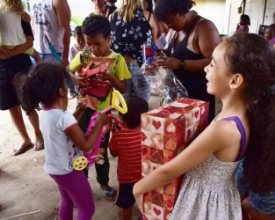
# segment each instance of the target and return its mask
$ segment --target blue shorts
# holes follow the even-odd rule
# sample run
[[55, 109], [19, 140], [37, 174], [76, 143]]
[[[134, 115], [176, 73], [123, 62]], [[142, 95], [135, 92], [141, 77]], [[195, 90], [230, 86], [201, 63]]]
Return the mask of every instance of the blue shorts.
[[120, 183], [119, 185], [119, 189], [118, 196], [116, 201], [116, 205], [121, 208], [124, 209], [131, 208], [135, 203], [135, 199], [133, 193], [133, 188], [135, 184], [136, 183]]
[[151, 93], [151, 88], [147, 81], [146, 80], [143, 74], [140, 74], [139, 71], [140, 68], [138, 63], [128, 63], [127, 66], [131, 74], [132, 78], [127, 80], [127, 86], [126, 93], [124, 94], [130, 95], [134, 94], [137, 96], [142, 98], [147, 101], [149, 100]]
[[242, 195], [249, 197], [250, 201], [250, 205], [257, 211], [260, 213], [267, 215], [275, 216], [275, 189], [271, 191], [266, 195], [265, 196], [261, 196], [257, 194], [250, 191], [249, 190], [249, 183], [243, 184], [241, 180], [243, 175], [243, 165], [241, 162], [236, 173], [236, 178], [239, 192]]

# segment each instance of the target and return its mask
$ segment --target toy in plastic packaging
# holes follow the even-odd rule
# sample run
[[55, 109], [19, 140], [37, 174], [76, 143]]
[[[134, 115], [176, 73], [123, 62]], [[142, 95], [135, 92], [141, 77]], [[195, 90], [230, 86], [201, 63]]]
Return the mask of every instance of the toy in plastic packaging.
[[[161, 67], [154, 65], [157, 59], [155, 55], [154, 57], [149, 57], [139, 70], [139, 73], [144, 75], [145, 78], [151, 87], [152, 91], [158, 94], [162, 97], [161, 104], [161, 105], [170, 103], [180, 98], [187, 98], [188, 96], [187, 90], [185, 88], [172, 71], [172, 70]], [[166, 56], [166, 55], [162, 53], [161, 56]]]

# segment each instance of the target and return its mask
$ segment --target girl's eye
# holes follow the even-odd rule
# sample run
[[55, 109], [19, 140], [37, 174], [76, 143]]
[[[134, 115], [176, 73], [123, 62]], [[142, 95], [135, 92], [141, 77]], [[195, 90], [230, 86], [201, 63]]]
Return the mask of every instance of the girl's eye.
[[210, 63], [210, 66], [213, 67], [212, 63]]

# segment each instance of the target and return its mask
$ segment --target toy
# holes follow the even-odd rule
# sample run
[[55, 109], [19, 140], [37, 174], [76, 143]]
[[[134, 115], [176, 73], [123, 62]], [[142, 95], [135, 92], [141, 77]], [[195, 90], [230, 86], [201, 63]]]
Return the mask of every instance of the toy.
[[113, 115], [112, 114], [108, 114], [108, 118], [109, 117], [111, 121], [112, 122], [110, 123], [115, 125], [117, 130], [119, 130], [123, 128], [124, 126], [123, 122]]
[[[124, 114], [128, 111], [126, 103], [122, 95], [117, 90], [113, 90], [112, 95], [112, 99], [111, 106], [102, 111], [101, 112], [101, 113], [105, 113], [109, 111], [114, 108], [120, 112]], [[100, 136], [99, 136], [97, 141], [93, 149], [93, 152], [88, 152], [84, 153], [88, 160], [88, 168], [95, 162], [101, 164], [105, 161], [101, 160], [103, 159], [100, 153], [99, 154], [99, 149], [100, 143], [104, 132], [105, 127], [104, 127], [101, 132]], [[97, 115], [97, 113], [95, 113], [91, 118], [86, 135], [90, 132], [95, 123]], [[119, 104], [120, 102], [121, 106]]]

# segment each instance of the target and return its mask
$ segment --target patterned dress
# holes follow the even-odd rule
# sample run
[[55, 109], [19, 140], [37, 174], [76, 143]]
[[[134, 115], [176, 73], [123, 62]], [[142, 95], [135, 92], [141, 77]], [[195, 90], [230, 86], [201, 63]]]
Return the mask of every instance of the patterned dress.
[[[183, 181], [183, 185], [180, 192], [171, 217], [170, 220], [242, 220], [242, 215], [241, 208], [240, 197], [235, 178], [235, 173], [238, 166], [241, 161], [239, 160], [235, 162], [224, 162], [220, 161], [212, 154], [204, 161], [186, 173]], [[235, 121], [240, 131], [242, 139], [241, 148], [241, 152], [238, 159], [242, 158], [244, 152], [246, 140], [245, 131], [243, 126], [239, 118], [233, 116], [222, 120], [231, 120]]]

